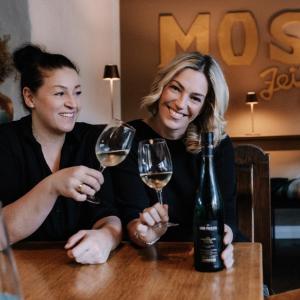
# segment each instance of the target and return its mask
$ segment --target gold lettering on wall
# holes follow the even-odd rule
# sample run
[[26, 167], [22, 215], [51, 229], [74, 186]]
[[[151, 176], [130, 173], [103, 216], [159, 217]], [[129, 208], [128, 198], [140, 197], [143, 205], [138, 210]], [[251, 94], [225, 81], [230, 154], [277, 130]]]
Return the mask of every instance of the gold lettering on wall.
[[[259, 42], [258, 29], [255, 18], [251, 12], [248, 11], [244, 12], [232, 12], [226, 13], [220, 23], [217, 33], [217, 40], [220, 53], [222, 58], [227, 65], [251, 65], [256, 57], [258, 52]], [[159, 21], [160, 27], [160, 67], [166, 64], [176, 55], [177, 45], [184, 51], [189, 51], [189, 47], [193, 46], [199, 51], [203, 53], [210, 53], [210, 19], [211, 17], [209, 13], [203, 14], [199, 13], [186, 33], [172, 15], [160, 15]], [[272, 39], [269, 45], [269, 58], [282, 63], [292, 65], [300, 65], [300, 11], [292, 11], [277, 14], [270, 22], [270, 32]], [[293, 88], [300, 88], [300, 73], [297, 81], [296, 76], [297, 67], [291, 66], [287, 73], [280, 73], [279, 67], [270, 67], [259, 74], [262, 79], [266, 87], [259, 92], [260, 99], [271, 100], [273, 96], [277, 91], [284, 90], [289, 90]], [[237, 27], [242, 34], [238, 37], [234, 33]], [[239, 50], [235, 54], [234, 46], [239, 45]]]
[[270, 27], [270, 31], [273, 38], [287, 48], [290, 50], [284, 50], [280, 47], [273, 43], [270, 44], [270, 57], [272, 60], [276, 60], [283, 63], [290, 64], [300, 64], [300, 38], [296, 36], [290, 34], [285, 30], [289, 27], [287, 26], [297, 24], [300, 28], [300, 12], [286, 12], [276, 17], [272, 22]]
[[159, 19], [160, 29], [160, 66], [167, 64], [176, 54], [176, 43], [184, 50], [188, 49], [194, 40], [196, 40], [196, 46], [197, 50], [203, 53], [209, 53], [209, 28], [210, 14], [199, 14], [194, 21], [190, 27], [187, 33], [185, 33], [172, 15], [161, 15]]
[[279, 73], [278, 69], [280, 68], [276, 67], [271, 67], [260, 73], [260, 77], [264, 78], [269, 76], [270, 79], [265, 80], [264, 82], [266, 86], [266, 88], [260, 91], [259, 94], [260, 98], [264, 100], [271, 100], [272, 97], [275, 91], [276, 92], [282, 90], [288, 90], [294, 88], [300, 88], [300, 78], [298, 82], [296, 78], [296, 74], [297, 68], [293, 66], [289, 68], [289, 73], [287, 74], [283, 73]]
[[[247, 12], [236, 12], [232, 13], [227, 13], [222, 20], [219, 27], [218, 34], [218, 43], [220, 52], [223, 59], [228, 65], [250, 65], [253, 61], [257, 53], [258, 47], [258, 35], [256, 23], [254, 18], [251, 13]], [[243, 25], [245, 36], [245, 41], [243, 53], [240, 55], [235, 55], [233, 50], [232, 43], [232, 29], [233, 25], [238, 22]]]

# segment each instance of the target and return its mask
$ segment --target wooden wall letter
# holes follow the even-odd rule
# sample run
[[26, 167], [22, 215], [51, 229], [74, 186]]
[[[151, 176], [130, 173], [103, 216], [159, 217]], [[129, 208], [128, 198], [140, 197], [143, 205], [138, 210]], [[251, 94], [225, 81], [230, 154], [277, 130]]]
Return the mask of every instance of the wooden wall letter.
[[209, 53], [209, 28], [210, 14], [199, 14], [194, 21], [190, 27], [187, 33], [185, 33], [172, 15], [161, 15], [159, 19], [160, 29], [160, 66], [167, 64], [176, 54], [176, 42], [184, 51], [190, 46], [192, 42], [196, 39], [196, 46], [197, 50], [203, 53]]
[[288, 49], [290, 50], [284, 50], [278, 46], [273, 43], [270, 44], [270, 58], [279, 62], [289, 64], [300, 64], [300, 33], [298, 36], [291, 34], [286, 30], [289, 25], [293, 25], [297, 24], [300, 32], [300, 12], [286, 12], [276, 17], [272, 22], [270, 28], [271, 35], [280, 43]]
[[[232, 13], [227, 13], [224, 17], [220, 24], [218, 32], [218, 39], [219, 49], [222, 57], [225, 62], [229, 65], [250, 65], [254, 59], [257, 53], [258, 47], [258, 33], [256, 23], [254, 18], [251, 13], [247, 12], [234, 12]], [[232, 36], [231, 36], [233, 24], [237, 22], [243, 25], [244, 30], [245, 34], [245, 41], [244, 50], [241, 55], [235, 55], [233, 50], [232, 43]]]

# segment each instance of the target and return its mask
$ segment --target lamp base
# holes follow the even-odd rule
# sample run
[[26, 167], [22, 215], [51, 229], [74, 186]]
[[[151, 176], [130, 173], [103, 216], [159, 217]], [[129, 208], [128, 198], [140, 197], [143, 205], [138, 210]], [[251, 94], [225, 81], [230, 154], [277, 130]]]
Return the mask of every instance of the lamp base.
[[249, 136], [260, 136], [260, 133], [252, 132], [251, 133], [247, 133], [244, 135]]

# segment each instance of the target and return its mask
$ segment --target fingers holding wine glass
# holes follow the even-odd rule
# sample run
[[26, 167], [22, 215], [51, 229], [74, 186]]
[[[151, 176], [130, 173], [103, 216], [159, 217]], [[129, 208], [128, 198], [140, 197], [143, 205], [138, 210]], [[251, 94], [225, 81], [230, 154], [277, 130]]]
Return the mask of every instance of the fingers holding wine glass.
[[95, 194], [99, 190], [104, 181], [103, 175], [99, 171], [89, 168], [85, 166], [77, 166], [59, 170], [50, 176], [49, 179], [53, 188], [55, 193], [59, 196], [60, 195], [73, 199], [77, 201], [84, 201], [87, 199], [87, 195]]
[[159, 203], [157, 203], [151, 207], [144, 209], [143, 213], [140, 214], [140, 218], [141, 222], [148, 225], [149, 226], [158, 226], [158, 224], [164, 225], [163, 224], [168, 222], [169, 221], [168, 210], [168, 206], [166, 205], [162, 205]]
[[97, 190], [96, 190], [92, 188], [88, 185], [83, 183], [80, 183], [76, 189], [79, 193], [86, 196], [86, 197], [90, 196], [94, 196]]
[[161, 219], [162, 224], [163, 223], [167, 223], [169, 220], [168, 209], [168, 205], [166, 204], [161, 205], [160, 203], [156, 203], [154, 206], [157, 210]]
[[[155, 226], [163, 223], [157, 223], [152, 226], [148, 223], [147, 217], [143, 218], [149, 213], [145, 213], [141, 214], [139, 219], [136, 222], [136, 227], [134, 230], [134, 234], [136, 239], [146, 245], [152, 245], [157, 241], [159, 240], [162, 235], [166, 232], [168, 227], [167, 226], [165, 222], [164, 224], [166, 225], [159, 226]], [[150, 223], [152, 223], [151, 220]]]

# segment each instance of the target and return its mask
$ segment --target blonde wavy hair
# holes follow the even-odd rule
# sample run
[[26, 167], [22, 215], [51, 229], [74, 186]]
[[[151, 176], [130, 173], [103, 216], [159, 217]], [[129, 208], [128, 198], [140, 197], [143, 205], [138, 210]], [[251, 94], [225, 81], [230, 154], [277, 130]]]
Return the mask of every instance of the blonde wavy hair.
[[188, 152], [195, 153], [199, 153], [201, 150], [201, 133], [206, 132], [214, 132], [214, 142], [215, 146], [219, 144], [222, 139], [226, 136], [225, 131], [226, 122], [224, 116], [228, 106], [229, 98], [229, 93], [227, 84], [222, 70], [216, 60], [209, 55], [203, 55], [198, 52], [190, 52], [181, 54], [175, 57], [170, 63], [159, 70], [152, 84], [150, 93], [142, 99], [141, 107], [146, 108], [154, 117], [158, 111], [158, 103], [164, 88], [176, 75], [185, 69], [189, 68], [203, 73], [208, 81], [208, 92], [206, 96], [204, 104], [198, 116], [188, 126], [184, 140]]

